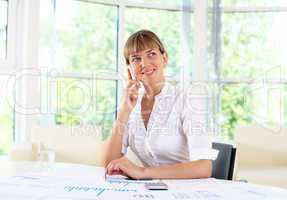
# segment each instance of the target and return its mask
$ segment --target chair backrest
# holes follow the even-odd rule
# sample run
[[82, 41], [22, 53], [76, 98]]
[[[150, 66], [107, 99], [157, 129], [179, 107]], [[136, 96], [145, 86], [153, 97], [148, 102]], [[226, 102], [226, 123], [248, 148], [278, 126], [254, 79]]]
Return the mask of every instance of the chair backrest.
[[232, 180], [233, 176], [234, 164], [236, 152], [236, 150], [233, 146], [229, 144], [219, 143], [213, 142], [212, 144], [212, 148], [216, 149], [219, 151], [218, 154], [217, 159], [213, 161], [213, 165], [212, 176], [214, 178], [229, 180]]

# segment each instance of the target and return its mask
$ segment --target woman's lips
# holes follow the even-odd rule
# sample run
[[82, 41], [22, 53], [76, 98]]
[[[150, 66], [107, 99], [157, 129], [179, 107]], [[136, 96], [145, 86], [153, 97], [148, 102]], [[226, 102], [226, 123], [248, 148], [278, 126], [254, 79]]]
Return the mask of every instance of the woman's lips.
[[155, 70], [156, 69], [149, 69], [151, 70], [146, 70], [143, 72], [141, 73], [148, 76], [149, 76], [153, 74]]

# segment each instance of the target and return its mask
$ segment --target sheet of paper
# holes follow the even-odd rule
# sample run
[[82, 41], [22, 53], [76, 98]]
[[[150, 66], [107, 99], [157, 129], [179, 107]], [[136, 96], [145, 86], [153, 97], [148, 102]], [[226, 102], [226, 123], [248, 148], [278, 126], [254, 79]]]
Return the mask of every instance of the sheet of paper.
[[73, 176], [66, 174], [63, 175], [55, 173], [39, 174], [31, 173], [20, 175], [0, 178], [0, 199], [11, 200], [57, 200], [70, 200], [115, 199], [143, 199], [154, 199], [177, 200], [181, 199], [190, 200], [199, 199], [203, 200], [236, 199], [270, 199], [287, 200], [287, 190], [269, 187], [264, 187], [246, 183], [222, 181], [214, 179], [177, 180], [163, 180], [169, 186], [169, 190], [165, 191], [149, 191], [144, 186], [145, 181], [119, 180], [105, 181], [103, 177], [103, 173], [95, 174], [91, 177], [77, 175]]

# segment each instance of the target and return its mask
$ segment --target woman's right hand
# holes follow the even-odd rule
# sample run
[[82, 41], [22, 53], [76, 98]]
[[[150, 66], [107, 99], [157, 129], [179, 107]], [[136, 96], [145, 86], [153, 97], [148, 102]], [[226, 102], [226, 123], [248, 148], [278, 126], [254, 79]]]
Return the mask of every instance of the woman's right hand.
[[123, 107], [124, 105], [125, 110], [132, 111], [135, 106], [137, 102], [138, 96], [138, 91], [140, 87], [140, 82], [137, 80], [133, 80], [130, 69], [128, 68], [127, 72], [128, 76], [128, 81], [125, 89], [124, 92]]

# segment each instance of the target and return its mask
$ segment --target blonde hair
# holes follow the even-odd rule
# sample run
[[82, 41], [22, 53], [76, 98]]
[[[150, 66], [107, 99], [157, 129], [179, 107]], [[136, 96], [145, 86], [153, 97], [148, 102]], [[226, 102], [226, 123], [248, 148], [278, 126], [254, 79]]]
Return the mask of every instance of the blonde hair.
[[159, 48], [159, 49], [162, 54], [165, 53], [167, 54], [164, 47], [162, 42], [160, 40], [156, 34], [151, 31], [147, 30], [141, 30], [132, 34], [128, 39], [125, 44], [124, 49], [124, 55], [126, 62], [127, 66], [128, 65], [130, 64], [129, 59], [130, 54], [134, 52], [138, 52], [149, 48]]

